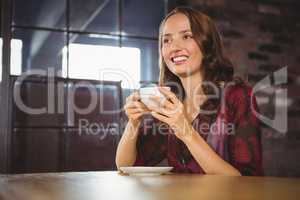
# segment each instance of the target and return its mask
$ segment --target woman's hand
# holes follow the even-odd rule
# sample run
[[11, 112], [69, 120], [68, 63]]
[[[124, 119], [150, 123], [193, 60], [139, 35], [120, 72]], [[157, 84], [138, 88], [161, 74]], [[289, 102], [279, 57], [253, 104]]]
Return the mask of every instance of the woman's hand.
[[140, 100], [140, 96], [138, 92], [133, 92], [131, 95], [126, 98], [126, 102], [124, 106], [124, 109], [127, 116], [130, 122], [134, 125], [138, 125], [140, 122], [143, 115], [150, 112], [150, 111]]
[[162, 98], [154, 96], [150, 97], [152, 101], [153, 100], [160, 106], [156, 107], [152, 106], [150, 108], [152, 116], [165, 123], [169, 125], [172, 130], [173, 130], [175, 135], [180, 139], [184, 141], [187, 140], [192, 132], [192, 127], [189, 121], [184, 107], [181, 101], [177, 98], [175, 94], [168, 90], [164, 88], [159, 88], [160, 92], [166, 97], [165, 101], [160, 99]]

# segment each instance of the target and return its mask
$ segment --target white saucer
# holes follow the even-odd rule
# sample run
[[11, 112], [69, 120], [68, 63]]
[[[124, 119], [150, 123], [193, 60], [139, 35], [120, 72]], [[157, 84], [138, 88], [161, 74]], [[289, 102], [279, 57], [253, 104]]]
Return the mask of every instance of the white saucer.
[[120, 167], [121, 171], [128, 174], [138, 176], [156, 176], [169, 172], [174, 168], [172, 167]]

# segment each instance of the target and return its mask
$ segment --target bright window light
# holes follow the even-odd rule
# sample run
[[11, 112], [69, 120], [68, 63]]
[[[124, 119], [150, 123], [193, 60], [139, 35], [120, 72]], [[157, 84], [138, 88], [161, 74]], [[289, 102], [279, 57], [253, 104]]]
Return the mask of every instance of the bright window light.
[[[13, 75], [20, 75], [22, 71], [22, 40], [16, 39], [12, 39], [11, 44], [11, 62], [10, 60], [11, 65], [10, 74]], [[3, 42], [1, 37], [0, 40], [0, 59], [1, 63], [0, 76], [0, 82], [2, 79], [2, 48]]]
[[22, 71], [22, 40], [16, 39], [12, 39], [11, 46], [11, 59], [10, 64], [11, 62], [11, 67], [10, 74], [13, 75], [21, 75]]
[[0, 82], [2, 82], [2, 67], [3, 69], [2, 64], [2, 55], [3, 51], [2, 53], [3, 46], [2, 48], [3, 43], [2, 42], [2, 38], [0, 38]]
[[118, 81], [122, 81], [122, 88], [137, 88], [140, 80], [140, 48], [119, 47], [107, 46], [96, 45], [80, 44], [74, 43], [69, 45], [69, 69], [67, 69], [67, 50], [64, 46], [63, 53], [63, 61], [62, 73], [63, 77], [75, 78], [86, 79], [103, 80]]

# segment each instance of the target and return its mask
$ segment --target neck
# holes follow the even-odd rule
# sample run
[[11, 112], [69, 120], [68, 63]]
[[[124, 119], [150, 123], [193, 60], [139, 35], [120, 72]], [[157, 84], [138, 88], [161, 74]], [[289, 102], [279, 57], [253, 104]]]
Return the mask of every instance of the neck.
[[186, 101], [193, 100], [203, 94], [202, 89], [202, 74], [200, 73], [195, 73], [191, 75], [186, 77], [180, 77], [181, 82], [183, 86], [185, 93], [185, 99]]
[[187, 113], [189, 113], [189, 117], [190, 121], [194, 121], [193, 120], [198, 113], [200, 108], [200, 105], [204, 102], [205, 96], [203, 95], [202, 86], [202, 74], [200, 73], [194, 73], [194, 74], [187, 77], [184, 77], [180, 78], [182, 84], [185, 92], [185, 98], [183, 102], [185, 108]]

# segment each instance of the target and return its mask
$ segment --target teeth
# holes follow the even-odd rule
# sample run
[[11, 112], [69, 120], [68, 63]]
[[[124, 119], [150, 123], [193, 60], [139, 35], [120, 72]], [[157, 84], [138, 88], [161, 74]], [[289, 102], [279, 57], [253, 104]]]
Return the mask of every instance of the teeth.
[[178, 62], [187, 60], [187, 57], [185, 56], [177, 56], [179, 57], [174, 57], [173, 60], [174, 62]]

